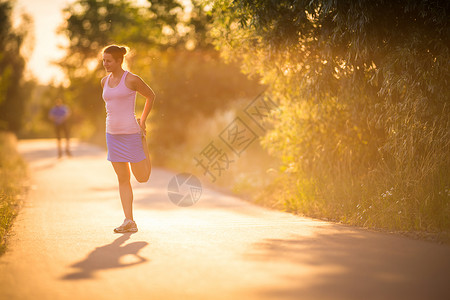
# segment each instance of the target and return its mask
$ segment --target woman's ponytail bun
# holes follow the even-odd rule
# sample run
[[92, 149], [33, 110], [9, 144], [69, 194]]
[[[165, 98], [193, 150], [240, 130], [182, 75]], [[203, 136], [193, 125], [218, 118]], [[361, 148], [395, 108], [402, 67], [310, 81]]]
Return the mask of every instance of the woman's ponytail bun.
[[114, 45], [109, 45], [111, 46], [108, 46], [103, 49], [103, 53], [107, 53], [112, 55], [115, 60], [118, 60], [122, 62], [124, 57], [127, 53], [127, 47]]

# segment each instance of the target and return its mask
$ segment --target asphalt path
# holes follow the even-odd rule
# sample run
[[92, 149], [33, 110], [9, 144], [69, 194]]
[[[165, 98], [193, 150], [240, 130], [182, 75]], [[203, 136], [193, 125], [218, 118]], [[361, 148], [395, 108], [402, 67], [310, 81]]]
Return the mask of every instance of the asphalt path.
[[133, 178], [135, 219], [140, 230], [135, 234], [114, 234], [113, 229], [123, 221], [123, 217], [115, 175], [103, 149], [79, 142], [75, 144], [72, 158], [56, 159], [55, 140], [32, 140], [19, 142], [19, 149], [30, 165], [30, 187], [9, 238], [9, 249], [0, 259], [0, 299], [223, 299], [450, 299], [450, 246], [320, 221], [262, 208], [204, 186], [200, 200], [194, 206], [182, 207], [173, 204], [168, 198], [168, 184], [177, 173], [155, 168], [148, 183], [139, 184]]

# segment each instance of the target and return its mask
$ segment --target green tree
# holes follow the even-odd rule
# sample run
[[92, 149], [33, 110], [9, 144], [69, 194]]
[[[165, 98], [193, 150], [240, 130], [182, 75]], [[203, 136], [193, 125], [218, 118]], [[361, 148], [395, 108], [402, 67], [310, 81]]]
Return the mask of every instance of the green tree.
[[273, 86], [274, 95], [281, 103], [280, 110], [274, 114], [274, 130], [268, 133], [263, 143], [269, 151], [283, 160], [282, 170], [290, 172], [291, 176], [282, 175], [281, 185], [284, 190], [286, 209], [322, 216], [325, 210], [328, 217], [359, 224], [428, 230], [450, 228], [448, 197], [449, 177], [449, 103], [450, 89], [448, 85], [450, 32], [448, 21], [449, 1], [324, 1], [219, 0], [215, 2], [214, 10], [216, 46], [230, 59], [239, 59], [245, 72], [258, 74]]
[[22, 50], [32, 25], [32, 21], [28, 15], [22, 15], [21, 24], [18, 28], [13, 27], [12, 18], [13, 1], [0, 1], [0, 129], [4, 129], [18, 132], [22, 126], [24, 106], [26, 101], [30, 95], [33, 85], [32, 81], [26, 82], [23, 78], [23, 73], [25, 66], [25, 60], [22, 54]]

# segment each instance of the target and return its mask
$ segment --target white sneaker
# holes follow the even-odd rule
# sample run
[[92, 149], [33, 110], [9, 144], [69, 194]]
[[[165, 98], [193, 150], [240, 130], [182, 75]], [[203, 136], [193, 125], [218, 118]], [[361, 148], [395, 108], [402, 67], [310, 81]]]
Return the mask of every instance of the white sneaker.
[[136, 223], [133, 220], [125, 219], [123, 223], [123, 224], [116, 228], [114, 230], [115, 233], [120, 233], [133, 232], [137, 232], [138, 230]]

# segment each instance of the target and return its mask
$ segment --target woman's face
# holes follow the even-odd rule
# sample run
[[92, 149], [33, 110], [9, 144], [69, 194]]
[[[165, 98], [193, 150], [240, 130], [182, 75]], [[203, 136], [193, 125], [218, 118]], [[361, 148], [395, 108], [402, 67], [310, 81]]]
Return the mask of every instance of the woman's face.
[[114, 58], [111, 54], [107, 53], [103, 53], [103, 65], [106, 71], [108, 72], [112, 72], [118, 68], [120, 68], [121, 64], [120, 62], [114, 59]]

